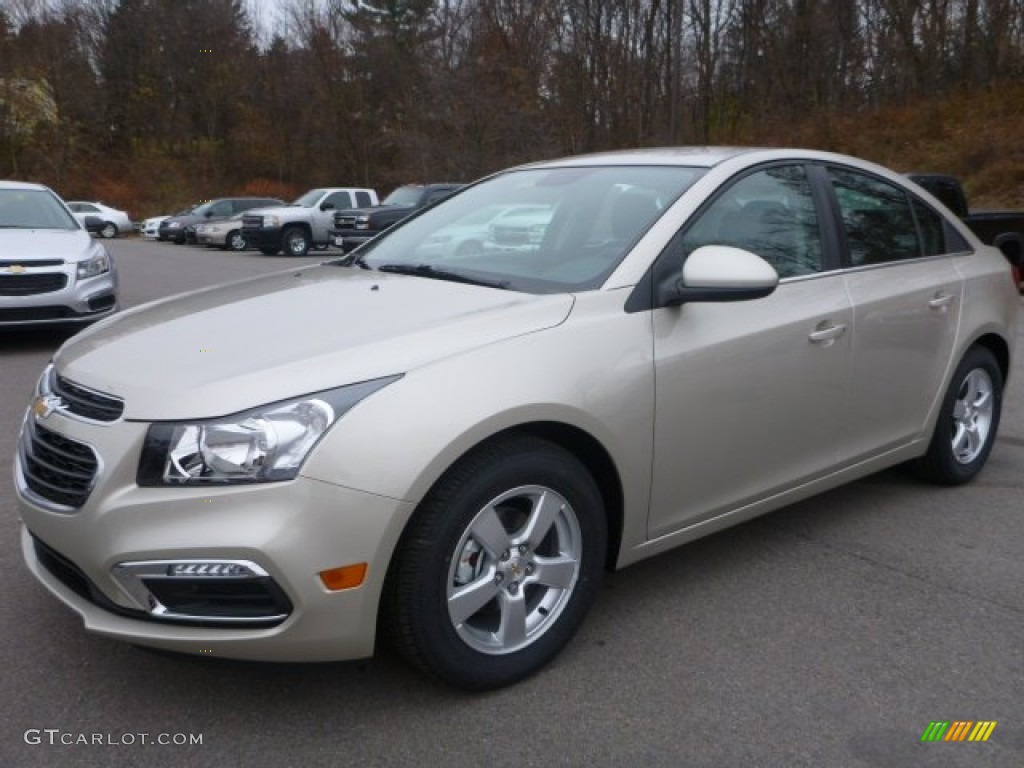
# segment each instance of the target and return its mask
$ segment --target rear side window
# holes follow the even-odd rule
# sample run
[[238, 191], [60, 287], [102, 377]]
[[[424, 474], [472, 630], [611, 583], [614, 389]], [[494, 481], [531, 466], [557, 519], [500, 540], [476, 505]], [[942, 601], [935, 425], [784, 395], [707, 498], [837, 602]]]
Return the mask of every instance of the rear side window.
[[923, 255], [928, 256], [942, 255], [952, 253], [960, 253], [972, 250], [967, 242], [944, 217], [914, 197], [913, 202], [914, 212], [920, 233], [923, 246]]
[[373, 205], [370, 194], [366, 191], [355, 191], [356, 203], [356, 207], [368, 207]]
[[893, 262], [921, 257], [923, 251], [908, 195], [900, 188], [871, 176], [850, 170], [831, 168], [829, 174], [842, 217], [851, 265], [855, 267]]

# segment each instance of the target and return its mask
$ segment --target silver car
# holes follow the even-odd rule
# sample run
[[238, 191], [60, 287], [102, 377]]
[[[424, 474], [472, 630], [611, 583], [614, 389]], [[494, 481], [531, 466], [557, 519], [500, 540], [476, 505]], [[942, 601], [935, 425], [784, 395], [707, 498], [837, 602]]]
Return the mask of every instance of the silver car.
[[[896, 174], [853, 158], [809, 151], [682, 149], [611, 153], [529, 165], [490, 176], [339, 260], [202, 291], [124, 312], [67, 342], [43, 374], [20, 435], [15, 470], [26, 563], [37, 578], [100, 635], [177, 651], [258, 660], [341, 660], [372, 654], [379, 630], [416, 666], [455, 685], [477, 690], [512, 683], [540, 669], [569, 641], [595, 598], [602, 574], [897, 463], [910, 461], [928, 481], [956, 485], [977, 476], [993, 447], [1014, 340], [1018, 299], [1003, 255], [983, 245], [931, 196]], [[428, 243], [492, 206], [545, 206], [553, 212], [541, 238], [513, 251], [441, 254]]]
[[[39, 184], [0, 180], [0, 327], [33, 324], [79, 324], [91, 322], [112, 314], [117, 308], [117, 275], [113, 260], [105, 247], [93, 238], [55, 193]], [[98, 230], [104, 224], [98, 217], [93, 223]]]
[[229, 249], [233, 251], [243, 251], [249, 246], [241, 233], [242, 219], [247, 212], [241, 212], [229, 218], [197, 225], [195, 230], [197, 243], [211, 247], [216, 246], [223, 250]]

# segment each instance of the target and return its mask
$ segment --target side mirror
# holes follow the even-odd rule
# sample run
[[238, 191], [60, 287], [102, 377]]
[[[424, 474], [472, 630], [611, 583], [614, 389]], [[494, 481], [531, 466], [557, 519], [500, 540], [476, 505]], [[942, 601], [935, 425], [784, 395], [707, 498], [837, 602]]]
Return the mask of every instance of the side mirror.
[[774, 268], [763, 259], [752, 252], [728, 246], [712, 245], [698, 248], [690, 254], [679, 273], [672, 275], [657, 287], [657, 306], [672, 306], [692, 302], [710, 302], [743, 301], [762, 298], [771, 294], [777, 286], [779, 278]]
[[88, 215], [84, 217], [84, 225], [86, 230], [91, 233], [100, 233], [104, 227], [104, 222], [99, 216], [93, 215]]

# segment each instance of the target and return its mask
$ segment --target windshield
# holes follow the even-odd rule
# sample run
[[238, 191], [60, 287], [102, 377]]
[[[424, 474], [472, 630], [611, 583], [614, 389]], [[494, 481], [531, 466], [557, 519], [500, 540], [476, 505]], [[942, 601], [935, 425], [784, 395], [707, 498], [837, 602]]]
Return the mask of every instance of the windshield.
[[319, 189], [313, 189], [305, 193], [290, 204], [292, 206], [307, 207], [312, 207], [321, 199], [327, 190]]
[[355, 263], [369, 268], [494, 285], [535, 294], [597, 289], [660, 215], [707, 170], [700, 167], [616, 166], [517, 170], [501, 174], [474, 185], [373, 239], [356, 252]]
[[49, 190], [23, 189], [0, 189], [0, 229], [34, 229], [75, 230], [81, 228], [76, 220]]
[[414, 207], [419, 203], [420, 199], [424, 193], [424, 188], [416, 186], [405, 186], [397, 188], [393, 191], [382, 201], [381, 205], [393, 206]]

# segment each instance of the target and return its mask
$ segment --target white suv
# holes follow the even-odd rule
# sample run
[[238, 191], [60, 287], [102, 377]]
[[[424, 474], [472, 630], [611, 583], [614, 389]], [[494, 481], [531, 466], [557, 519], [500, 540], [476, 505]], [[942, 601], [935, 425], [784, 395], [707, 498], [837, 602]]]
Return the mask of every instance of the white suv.
[[[35, 324], [70, 324], [91, 322], [111, 314], [117, 310], [117, 276], [113, 260], [105, 247], [94, 239], [55, 193], [43, 185], [11, 181], [0, 181], [0, 326]], [[102, 219], [96, 217], [88, 223], [98, 231], [103, 225]]]

